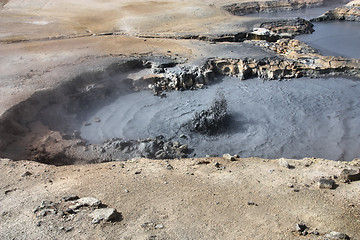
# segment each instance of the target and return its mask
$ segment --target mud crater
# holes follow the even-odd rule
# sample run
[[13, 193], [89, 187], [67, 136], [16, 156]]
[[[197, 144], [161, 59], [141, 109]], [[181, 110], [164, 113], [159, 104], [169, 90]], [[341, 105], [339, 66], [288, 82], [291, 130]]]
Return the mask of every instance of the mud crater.
[[215, 156], [226, 153], [237, 154], [242, 157], [253, 157], [274, 158], [285, 157], [292, 158], [317, 157], [348, 161], [360, 156], [357, 142], [360, 131], [356, 129], [360, 122], [360, 101], [356, 100], [360, 90], [360, 81], [342, 78], [324, 78], [316, 79], [304, 78], [287, 81], [266, 81], [256, 78], [240, 81], [237, 77], [212, 74], [203, 85], [197, 82], [206, 80], [196, 75], [186, 81], [186, 87], [195, 91], [165, 91], [159, 96], [152, 86], [160, 81], [153, 72], [179, 70], [178, 64], [170, 59], [159, 58], [157, 62], [144, 59], [129, 59], [113, 64], [99, 72], [85, 73], [53, 90], [47, 90], [35, 93], [32, 97], [9, 110], [1, 120], [1, 156], [16, 159], [29, 159], [40, 162], [57, 165], [126, 160], [135, 157], [144, 157], [156, 159]]

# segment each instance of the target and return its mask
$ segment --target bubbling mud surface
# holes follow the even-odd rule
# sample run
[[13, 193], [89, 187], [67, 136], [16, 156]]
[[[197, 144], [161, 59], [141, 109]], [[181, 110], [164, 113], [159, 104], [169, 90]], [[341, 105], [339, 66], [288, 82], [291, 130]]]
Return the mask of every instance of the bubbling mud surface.
[[340, 56], [354, 58], [360, 58], [360, 47], [359, 43], [360, 35], [360, 22], [338, 21], [331, 21], [329, 22], [324, 22], [314, 23], [314, 30], [316, 31], [311, 34], [303, 35], [297, 37], [297, 39], [306, 43], [312, 47], [318, 50], [321, 54], [331, 56]]
[[[360, 101], [358, 97], [360, 93], [360, 81], [342, 78], [314, 79], [307, 78], [295, 79], [288, 81], [269, 81], [263, 82], [258, 79], [240, 81], [233, 77], [225, 77], [215, 84], [207, 88], [194, 91], [175, 92], [168, 92], [166, 98], [155, 97], [148, 91], [135, 92], [120, 96], [117, 100], [90, 114], [87, 120], [81, 128], [81, 137], [92, 143], [99, 143], [110, 138], [142, 139], [159, 135], [163, 135], [167, 138], [189, 144], [190, 148], [194, 149], [193, 156], [220, 155], [224, 153], [238, 154], [242, 157], [250, 157], [277, 158], [282, 157], [293, 158], [314, 157], [348, 161], [360, 156], [359, 142], [360, 130]], [[208, 136], [189, 131], [184, 125], [192, 119], [195, 113], [209, 108], [219, 93], [224, 95], [228, 105], [229, 118], [226, 129], [218, 135]]]

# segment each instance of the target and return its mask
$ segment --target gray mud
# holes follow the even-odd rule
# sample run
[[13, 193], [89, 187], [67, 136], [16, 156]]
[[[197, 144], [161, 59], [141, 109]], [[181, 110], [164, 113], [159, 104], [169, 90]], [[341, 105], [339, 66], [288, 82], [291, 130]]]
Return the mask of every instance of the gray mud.
[[[225, 77], [222, 81], [205, 89], [181, 92], [168, 92], [166, 98], [155, 97], [148, 91], [136, 92], [121, 96], [115, 101], [95, 112], [87, 120], [87, 126], [83, 125], [80, 130], [82, 137], [92, 143], [99, 143], [109, 138], [141, 139], [161, 135], [167, 138], [189, 144], [189, 147], [194, 149], [193, 155], [198, 157], [209, 155], [220, 155], [224, 153], [238, 154], [242, 157], [252, 157], [277, 158], [282, 157], [293, 158], [314, 157], [348, 161], [360, 156], [359, 142], [360, 130], [360, 101], [358, 97], [360, 93], [360, 82], [343, 78], [313, 79], [305, 78], [288, 81], [263, 81], [256, 79], [241, 81], [232, 77]], [[219, 92], [225, 95], [228, 106], [229, 119], [227, 127], [221, 134], [214, 136], [208, 136], [189, 131], [183, 124], [190, 122], [196, 113], [210, 107]]]
[[360, 47], [359, 43], [360, 35], [360, 22], [340, 21], [331, 21], [329, 22], [325, 22], [313, 23], [315, 32], [311, 33], [313, 34], [302, 35], [295, 38], [306, 43], [312, 47], [318, 50], [321, 54], [331, 56], [339, 56], [353, 58], [360, 58]]

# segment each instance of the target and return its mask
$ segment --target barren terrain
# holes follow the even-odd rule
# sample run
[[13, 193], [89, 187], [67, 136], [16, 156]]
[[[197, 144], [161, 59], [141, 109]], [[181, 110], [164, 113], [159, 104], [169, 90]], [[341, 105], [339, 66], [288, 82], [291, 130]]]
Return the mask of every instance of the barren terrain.
[[[166, 92], [178, 90], [187, 91], [204, 88], [220, 78], [274, 80], [307, 77], [350, 77], [357, 81], [360, 76], [360, 57], [324, 56], [315, 49], [293, 38], [298, 35], [314, 32], [309, 21], [300, 19], [284, 20], [265, 19], [253, 14], [313, 7], [332, 1], [313, 0], [275, 1], [221, 0], [210, 1], [170, 0], [148, 1], [144, 0], [102, 1], [10, 0], [0, 2], [0, 239], [283, 239], [360, 239], [360, 163], [358, 158], [348, 162], [336, 161], [312, 157], [301, 159], [267, 159], [230, 155], [226, 147], [211, 147], [212, 156], [197, 158], [187, 152], [189, 145], [170, 140], [135, 139], [119, 153], [117, 145], [128, 144], [127, 140], [114, 140], [106, 145], [91, 145], [81, 138], [77, 130], [91, 124], [80, 119], [80, 112], [102, 102], [118, 98], [130, 86], [132, 91], [152, 91], [155, 95], [169, 101]], [[334, 11], [336, 16], [346, 13], [346, 21], [356, 21], [360, 1], [353, 1], [344, 7]], [[340, 129], [354, 126], [358, 118], [355, 111], [345, 122]], [[355, 149], [359, 142], [355, 135], [354, 139], [345, 139], [347, 149]], [[161, 146], [150, 153], [142, 150], [155, 142]], [[341, 145], [334, 142], [328, 144], [329, 153]], [[321, 129], [325, 120], [321, 118], [313, 125]], [[127, 161], [116, 161], [116, 154], [128, 157]], [[326, 143], [336, 129], [323, 137]], [[258, 149], [266, 152], [267, 140]], [[331, 116], [341, 119], [341, 115], [334, 111]], [[288, 144], [296, 146], [296, 141], [305, 143], [300, 138]], [[349, 105], [358, 103], [349, 97]], [[153, 154], [157, 159], [146, 159]], [[185, 142], [187, 136], [178, 136]], [[356, 110], [346, 105], [344, 109]], [[195, 137], [191, 142], [197, 146]], [[264, 132], [271, 131], [264, 126]], [[205, 149], [203, 142], [197, 142]]]

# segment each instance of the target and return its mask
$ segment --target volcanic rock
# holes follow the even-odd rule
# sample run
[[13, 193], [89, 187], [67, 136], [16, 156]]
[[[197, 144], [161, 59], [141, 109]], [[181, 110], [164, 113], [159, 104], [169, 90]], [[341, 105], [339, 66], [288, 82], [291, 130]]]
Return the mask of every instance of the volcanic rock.
[[96, 224], [100, 222], [101, 221], [105, 221], [103, 222], [115, 220], [118, 216], [119, 214], [115, 208], [100, 208], [102, 209], [97, 209], [92, 212], [92, 213], [88, 215], [93, 218], [91, 222], [92, 224]]
[[226, 121], [228, 116], [227, 111], [227, 103], [225, 98], [223, 94], [220, 94], [220, 97], [214, 101], [212, 105], [209, 109], [196, 113], [192, 121], [189, 123], [191, 131], [198, 132], [202, 134], [211, 135], [218, 134], [224, 129]]
[[339, 177], [342, 181], [347, 182], [356, 181], [360, 180], [360, 169], [354, 170], [356, 169], [343, 169]]
[[318, 17], [311, 20], [316, 22], [323, 21], [336, 20], [355, 21], [360, 21], [360, 6], [356, 6], [349, 5], [345, 6], [339, 7], [329, 11]]
[[279, 35], [282, 37], [291, 37], [302, 34], [310, 34], [314, 32], [313, 25], [311, 22], [301, 18], [296, 18], [292, 19], [280, 20], [269, 22], [265, 22], [260, 25], [260, 28], [264, 28], [269, 30], [274, 33]]
[[318, 182], [318, 187], [321, 189], [333, 189], [335, 186], [335, 181], [331, 179], [320, 179]]
[[77, 200], [74, 205], [69, 206], [70, 209], [78, 209], [82, 207], [86, 206], [90, 207], [95, 208], [99, 207], [101, 205], [101, 201], [95, 198], [91, 197], [85, 197]]
[[347, 235], [343, 233], [332, 231], [334, 232], [330, 232], [330, 233], [325, 235], [325, 239], [332, 240], [350, 240], [350, 237]]

